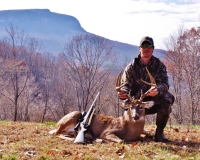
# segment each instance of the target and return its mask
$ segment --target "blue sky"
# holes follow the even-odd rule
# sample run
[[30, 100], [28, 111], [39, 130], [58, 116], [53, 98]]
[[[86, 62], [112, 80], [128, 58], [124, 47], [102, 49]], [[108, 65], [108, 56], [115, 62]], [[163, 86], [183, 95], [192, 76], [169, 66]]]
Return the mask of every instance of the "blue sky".
[[155, 43], [155, 47], [164, 49], [163, 43], [164, 39], [168, 37], [176, 32], [180, 26], [184, 26], [184, 28], [189, 29], [192, 27], [196, 27], [200, 26], [200, 0], [6, 0], [0, 6], [0, 10], [21, 9], [48, 9], [53, 12], [69, 15], [76, 17], [79, 21], [82, 27], [87, 31], [104, 37], [113, 40], [135, 45], [138, 45], [141, 38], [142, 37], [147, 35], [153, 37]]

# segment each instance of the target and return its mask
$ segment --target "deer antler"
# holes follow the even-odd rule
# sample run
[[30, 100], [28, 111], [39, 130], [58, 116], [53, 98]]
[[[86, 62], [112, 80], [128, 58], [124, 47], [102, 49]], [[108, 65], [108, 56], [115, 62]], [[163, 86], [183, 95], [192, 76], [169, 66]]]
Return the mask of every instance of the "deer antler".
[[152, 88], [156, 88], [157, 86], [155, 81], [153, 77], [147, 68], [146, 66], [145, 68], [146, 70], [150, 79], [150, 83], [147, 82], [141, 79], [142, 82], [146, 84], [151, 86], [151, 87], [147, 92], [143, 94], [142, 89], [141, 92], [141, 96], [139, 100], [141, 103], [142, 101], [147, 94], [149, 93]]
[[150, 72], [148, 70], [146, 66], [145, 68], [148, 74], [150, 79], [150, 83], [147, 82], [141, 79], [142, 82], [148, 85], [156, 87], [156, 83]]
[[125, 83], [121, 85], [120, 84], [121, 79], [122, 75], [122, 69], [117, 78], [116, 85], [116, 91], [118, 91], [119, 92], [122, 87], [125, 86]]
[[[120, 84], [121, 79], [122, 75], [122, 69], [121, 72], [119, 74], [117, 78], [116, 85], [116, 91], [118, 92], [122, 91], [120, 89], [128, 83], [125, 83], [121, 85]], [[132, 101], [133, 99], [133, 97], [131, 97], [130, 92], [128, 93], [124, 93], [127, 95], [127, 99], [124, 100], [124, 102], [128, 101], [128, 100]], [[125, 109], [127, 108], [122, 108]]]

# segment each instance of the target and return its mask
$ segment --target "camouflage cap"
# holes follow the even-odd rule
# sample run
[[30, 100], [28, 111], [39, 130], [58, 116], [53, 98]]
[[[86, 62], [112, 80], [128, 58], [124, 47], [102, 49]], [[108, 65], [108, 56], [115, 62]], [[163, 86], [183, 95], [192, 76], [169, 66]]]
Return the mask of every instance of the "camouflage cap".
[[140, 42], [140, 46], [141, 46], [143, 42], [147, 41], [148, 42], [153, 46], [154, 46], [154, 42], [152, 38], [148, 36], [146, 36], [142, 38]]

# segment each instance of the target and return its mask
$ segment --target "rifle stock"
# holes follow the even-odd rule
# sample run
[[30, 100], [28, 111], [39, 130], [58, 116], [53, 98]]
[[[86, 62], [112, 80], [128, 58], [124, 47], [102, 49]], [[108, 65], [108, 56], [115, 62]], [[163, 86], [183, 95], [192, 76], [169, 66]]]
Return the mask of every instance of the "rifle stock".
[[97, 99], [100, 93], [99, 91], [93, 102], [87, 113], [84, 118], [84, 120], [80, 123], [81, 129], [76, 137], [75, 141], [73, 142], [76, 143], [85, 143], [85, 133], [87, 130], [87, 129], [91, 122], [93, 114], [94, 114], [95, 110], [95, 106], [94, 106]]

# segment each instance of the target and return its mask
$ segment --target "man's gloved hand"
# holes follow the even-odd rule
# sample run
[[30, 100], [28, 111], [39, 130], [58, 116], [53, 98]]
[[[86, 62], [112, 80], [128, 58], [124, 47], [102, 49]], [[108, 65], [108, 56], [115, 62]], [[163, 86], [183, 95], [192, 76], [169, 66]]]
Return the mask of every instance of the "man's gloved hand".
[[129, 94], [129, 92], [127, 90], [123, 89], [121, 89], [119, 93], [118, 91], [118, 94], [119, 98], [123, 100], [128, 98], [127, 94]]
[[147, 97], [148, 96], [149, 96], [153, 97], [157, 95], [158, 93], [158, 91], [156, 87], [151, 87], [148, 91]]

